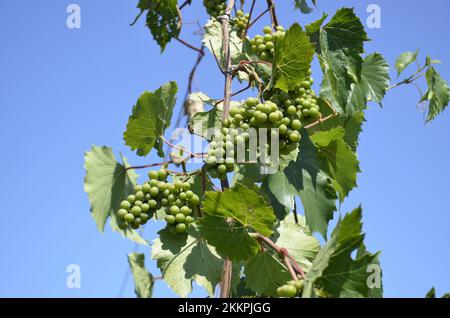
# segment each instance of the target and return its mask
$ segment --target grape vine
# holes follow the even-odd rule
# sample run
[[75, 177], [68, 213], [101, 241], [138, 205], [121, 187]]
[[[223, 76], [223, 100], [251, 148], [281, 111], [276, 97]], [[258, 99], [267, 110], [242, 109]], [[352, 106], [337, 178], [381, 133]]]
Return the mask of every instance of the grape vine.
[[[383, 297], [383, 287], [379, 253], [371, 253], [365, 248], [361, 206], [341, 216], [332, 230], [328, 227], [338, 207], [355, 187], [360, 168], [357, 153], [359, 136], [365, 119], [364, 114], [370, 101], [381, 103], [386, 93], [399, 86], [423, 81], [420, 102], [427, 108], [426, 121], [431, 121], [444, 111], [449, 101], [449, 86], [436, 69], [437, 61], [427, 57], [422, 65], [418, 61], [418, 52], [406, 52], [397, 59], [395, 66], [399, 76], [416, 62], [417, 70], [396, 84], [390, 84], [389, 67], [381, 53], [365, 54], [364, 45], [368, 38], [361, 21], [351, 8], [341, 8], [332, 16], [324, 15], [309, 25], [301, 26], [297, 23], [285, 28], [279, 22], [274, 1], [266, 0], [262, 8], [254, 1], [241, 1], [240, 9], [234, 0], [204, 0], [203, 4], [209, 16], [204, 28], [202, 45], [194, 45], [180, 38], [183, 12], [193, 5], [191, 1], [161, 1], [156, 5], [150, 1], [138, 1], [140, 13], [133, 24], [146, 12], [147, 25], [162, 51], [174, 39], [184, 48], [196, 52], [196, 62], [189, 75], [187, 93], [183, 104], [190, 106], [179, 118], [186, 114], [190, 132], [201, 136], [208, 145], [203, 152], [196, 152], [165, 137], [171, 126], [178, 88], [176, 82], [169, 82], [154, 91], [142, 93], [132, 110], [124, 134], [125, 144], [143, 158], [154, 150], [162, 161], [132, 167], [123, 156], [117, 161], [111, 148], [94, 146], [85, 156], [85, 188], [91, 204], [91, 212], [99, 230], [103, 231], [109, 217], [113, 230], [140, 244], [152, 246], [152, 259], [156, 261], [162, 278], [174, 292], [184, 297], [190, 295], [193, 281], [203, 287], [210, 296], [231, 297], [280, 297], [284, 298], [337, 297]], [[212, 55], [224, 80], [224, 94], [215, 99], [200, 92], [192, 92], [195, 73], [208, 49]], [[129, 258], [136, 284], [147, 284], [136, 288], [139, 297], [152, 296], [153, 276], [145, 271], [143, 254], [130, 254]], [[151, 245], [137, 230], [151, 221], [161, 228]], [[249, 35], [256, 21], [267, 19], [261, 34]], [[313, 12], [306, 1], [295, 1], [295, 7], [308, 14]], [[147, 171], [147, 181], [138, 184], [137, 170]], [[314, 72], [315, 82], [312, 76], [312, 65], [316, 57], [323, 72]], [[372, 278], [369, 268], [379, 269], [372, 285], [366, 283]], [[240, 81], [242, 88], [233, 91], [234, 78]], [[323, 244], [314, 236], [316, 232], [324, 238]], [[200, 164], [200, 168], [190, 169], [191, 164]], [[250, 97], [238, 98], [246, 91]], [[274, 153], [277, 160], [268, 159]]]

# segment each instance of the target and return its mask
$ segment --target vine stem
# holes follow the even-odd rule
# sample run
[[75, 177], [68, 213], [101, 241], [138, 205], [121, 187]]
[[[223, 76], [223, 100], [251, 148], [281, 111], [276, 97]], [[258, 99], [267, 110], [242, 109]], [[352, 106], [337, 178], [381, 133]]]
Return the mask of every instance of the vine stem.
[[[276, 253], [280, 255], [285, 263], [287, 268], [291, 273], [291, 267], [296, 273], [300, 274], [304, 279], [305, 275], [303, 271], [299, 265], [295, 260], [289, 253], [285, 248], [279, 246], [269, 238], [259, 233], [253, 233], [252, 236], [259, 241], [264, 243], [274, 250]], [[298, 280], [297, 275], [293, 275], [293, 280]], [[292, 277], [292, 272], [291, 275]]]
[[251, 8], [250, 9], [249, 16], [247, 22], [246, 27], [242, 36], [242, 39], [246, 39], [245, 38], [250, 27], [250, 21], [252, 17], [253, 12], [256, 1], [257, 0], [252, 0]]
[[[223, 121], [227, 120], [229, 116], [230, 103], [232, 92], [232, 79], [233, 79], [231, 58], [230, 49], [230, 40], [229, 25], [231, 12], [235, 4], [235, 0], [229, 0], [226, 10], [224, 15], [219, 18], [222, 25], [222, 36], [225, 64], [224, 68], [225, 82], [224, 93], [223, 116]], [[220, 298], [230, 298], [231, 294], [232, 263], [232, 261], [225, 257], [222, 274], [221, 283]], [[221, 181], [222, 191], [229, 187], [227, 178]]]
[[275, 5], [273, 1], [274, 0], [267, 0], [268, 9], [269, 9], [271, 17], [273, 27], [277, 27], [279, 24], [278, 25], [278, 20], [275, 9]]

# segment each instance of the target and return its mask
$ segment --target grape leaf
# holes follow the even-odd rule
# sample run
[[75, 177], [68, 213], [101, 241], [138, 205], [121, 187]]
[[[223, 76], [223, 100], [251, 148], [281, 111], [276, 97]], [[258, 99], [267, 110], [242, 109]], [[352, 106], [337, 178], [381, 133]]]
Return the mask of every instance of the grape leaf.
[[308, 72], [314, 53], [314, 49], [307, 36], [298, 23], [294, 23], [287, 31], [284, 38], [278, 41], [275, 49], [275, 53], [273, 69], [273, 76], [274, 86], [285, 91], [292, 90], [300, 86], [301, 82], [308, 76]]
[[317, 150], [309, 137], [307, 132], [303, 130], [299, 147], [300, 151], [295, 161], [291, 161], [284, 171], [284, 173], [290, 184], [294, 186], [302, 202], [305, 214], [307, 224], [313, 232], [319, 232], [325, 239], [327, 235], [327, 227], [329, 220], [333, 218], [333, 213], [336, 209], [335, 201], [336, 195], [334, 190], [331, 185], [332, 180], [325, 172], [320, 169], [320, 163]]
[[345, 135], [345, 130], [340, 127], [324, 132], [317, 132], [311, 137], [312, 141], [316, 144], [319, 150], [319, 157], [321, 158], [323, 170], [333, 179], [333, 184], [339, 195], [341, 203], [344, 199], [353, 188], [357, 186], [356, 181], [357, 173], [360, 172], [359, 163], [355, 154], [343, 139]]
[[[217, 59], [223, 68], [225, 63], [223, 45], [223, 39], [222, 41], [223, 33], [222, 25], [217, 19], [213, 19], [208, 21], [204, 27], [205, 32], [203, 36], [203, 45], [207, 47], [210, 51]], [[243, 43], [241, 38], [239, 37], [235, 28], [231, 23], [229, 26], [230, 35], [229, 36], [229, 43], [231, 60], [233, 64], [237, 64], [241, 61]]]
[[133, 278], [135, 287], [135, 292], [138, 298], [151, 298], [153, 293], [154, 279], [151, 273], [149, 273], [145, 267], [145, 258], [144, 254], [136, 253], [129, 253], [128, 256], [128, 260]]
[[157, 1], [145, 0], [140, 0], [137, 6], [141, 11], [135, 20], [134, 24], [145, 11], [147, 11], [146, 24], [152, 34], [154, 39], [161, 48], [161, 52], [163, 52], [166, 46], [172, 38], [178, 37], [181, 29], [181, 20], [177, 6], [177, 0], [161, 0]]
[[430, 66], [426, 73], [426, 79], [428, 84], [428, 88], [421, 101], [421, 102], [428, 101], [428, 111], [427, 115], [426, 122], [430, 122], [438, 115], [443, 112], [448, 105], [450, 96], [449, 91], [448, 83], [442, 78], [435, 68]]
[[[299, 9], [302, 13], [307, 14], [311, 13], [313, 9], [309, 6], [306, 0], [295, 0], [295, 7]], [[316, 5], [316, 0], [312, 0], [313, 4]]]
[[161, 271], [163, 279], [174, 292], [182, 297], [187, 297], [192, 291], [192, 282], [194, 281], [201, 286], [205, 288], [209, 295], [213, 297], [215, 287], [221, 279], [223, 261], [212, 246], [208, 245], [192, 226], [187, 235], [177, 235], [172, 234], [166, 229], [159, 231], [159, 237], [153, 241], [152, 252], [152, 259], [157, 261], [157, 266]]
[[259, 161], [255, 163], [251, 163], [241, 164], [236, 166], [232, 181], [232, 188], [235, 184], [239, 183], [243, 184], [247, 186], [253, 186], [254, 184], [262, 181], [263, 177], [261, 173], [261, 165]]
[[160, 87], [154, 92], [144, 92], [138, 100], [136, 104], [133, 108], [132, 113], [129, 119], [126, 130], [124, 133], [124, 139], [126, 143], [133, 150], [137, 150], [137, 154], [141, 156], [147, 155], [153, 147], [157, 149], [159, 157], [165, 157], [162, 149], [163, 145], [160, 136], [162, 136], [170, 123], [174, 106], [176, 102], [177, 84], [174, 82], [169, 82]]
[[273, 174], [268, 175], [263, 181], [261, 188], [268, 196], [276, 214], [277, 218], [281, 220], [285, 218], [288, 213], [293, 209], [295, 200], [295, 196], [297, 195], [297, 191], [293, 185], [289, 181], [286, 176], [284, 172], [280, 171]]
[[244, 275], [245, 275], [246, 287], [258, 293], [256, 294], [270, 297], [277, 296], [276, 289], [291, 279], [291, 277], [288, 271], [276, 253], [269, 251], [260, 252], [249, 259], [245, 266]]
[[84, 181], [84, 190], [87, 192], [91, 206], [91, 213], [97, 225], [97, 229], [102, 232], [104, 231], [104, 226], [108, 217], [111, 217], [111, 225], [113, 230], [119, 232], [124, 236], [140, 244], [149, 245], [136, 231], [128, 228], [124, 230], [120, 229], [116, 218], [116, 213], [119, 208], [121, 200], [132, 192], [138, 176], [133, 170], [127, 170], [128, 165], [126, 158], [122, 157], [122, 164], [117, 162], [111, 148], [92, 146], [91, 151], [85, 153], [84, 160], [84, 167], [86, 171], [86, 175]]
[[319, 36], [312, 34], [309, 35], [318, 38], [319, 38], [318, 47], [318, 52], [333, 51], [345, 49], [357, 53], [364, 53], [363, 43], [368, 40], [367, 33], [365, 32], [364, 27], [359, 18], [355, 14], [353, 8], [343, 8], [338, 10], [328, 23], [317, 31], [321, 34]]
[[398, 72], [397, 77], [399, 77], [404, 70], [411, 64], [416, 61], [418, 56], [419, 50], [414, 51], [416, 52], [406, 52], [401, 54], [397, 59], [395, 63], [395, 66]]
[[320, 242], [313, 236], [309, 229], [303, 216], [297, 215], [298, 223], [296, 223], [293, 214], [290, 214], [281, 222], [276, 230], [276, 239], [274, 240], [277, 245], [284, 247], [297, 262], [299, 264], [303, 271], [307, 272], [312, 264], [312, 262], [320, 249]]
[[312, 266], [305, 279], [305, 285], [303, 293], [303, 297], [309, 297], [312, 292], [313, 285], [318, 284], [325, 294], [331, 297], [368, 297], [372, 294], [372, 290], [368, 286], [368, 279], [370, 274], [367, 266], [378, 263], [378, 253], [372, 254], [366, 252], [362, 255], [360, 254], [356, 259], [352, 259], [351, 253], [358, 249], [362, 245], [364, 237], [361, 220], [362, 214], [361, 208], [357, 208], [342, 219], [339, 220], [329, 240], [321, 249], [314, 260]]
[[221, 253], [234, 260], [245, 260], [259, 251], [259, 243], [249, 234], [256, 232], [269, 237], [272, 233], [272, 229], [275, 220], [275, 216], [272, 209], [258, 192], [255, 188], [249, 188], [241, 184], [237, 184], [231, 189], [227, 189], [223, 192], [206, 192], [203, 206], [205, 217], [199, 220], [200, 224], [200, 231], [203, 237]]

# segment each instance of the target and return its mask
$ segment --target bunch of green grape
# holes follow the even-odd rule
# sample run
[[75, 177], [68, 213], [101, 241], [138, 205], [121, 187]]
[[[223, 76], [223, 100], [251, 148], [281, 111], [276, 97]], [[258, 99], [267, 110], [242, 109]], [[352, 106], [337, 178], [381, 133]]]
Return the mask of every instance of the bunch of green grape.
[[279, 297], [292, 298], [300, 294], [303, 288], [304, 282], [303, 280], [296, 281], [292, 280], [286, 284], [278, 288], [277, 289], [277, 294]]
[[217, 17], [222, 15], [225, 14], [226, 7], [226, 5], [227, 7], [226, 0], [204, 0], [203, 3], [207, 11], [207, 12], [210, 16]]
[[314, 82], [313, 78], [311, 76], [311, 69], [308, 73], [308, 78], [303, 81], [295, 90], [289, 91], [288, 93], [278, 90], [264, 93], [265, 97], [269, 99], [285, 110], [291, 118], [298, 119], [304, 124], [315, 121], [321, 117], [320, 108], [317, 102], [317, 98], [315, 92], [311, 87]]
[[238, 36], [241, 37], [242, 37], [247, 26], [249, 19], [249, 14], [244, 14], [244, 12], [240, 10], [238, 10], [236, 14], [236, 16], [233, 22], [236, 28]]
[[250, 39], [250, 43], [252, 47], [253, 52], [257, 53], [260, 59], [264, 61], [272, 61], [274, 56], [275, 50], [275, 46], [278, 39], [282, 39], [285, 35], [285, 29], [281, 26], [277, 26], [275, 33], [271, 26], [265, 26], [263, 30], [264, 35], [257, 35], [252, 39]]
[[239, 144], [243, 144], [243, 149], [245, 149], [246, 138], [244, 133], [242, 133], [236, 129], [231, 129], [224, 127], [212, 137], [212, 141], [210, 142], [207, 156], [205, 160], [205, 168], [212, 178], [225, 179], [228, 172], [234, 171], [234, 165], [236, 161], [236, 149]]
[[130, 226], [134, 229], [138, 229], [142, 225], [146, 224], [156, 211], [165, 207], [166, 217], [166, 221], [173, 232], [181, 233], [186, 231], [189, 225], [196, 220], [191, 216], [193, 209], [199, 204], [199, 197], [190, 190], [190, 184], [186, 182], [176, 181], [173, 183], [167, 182], [167, 171], [164, 169], [156, 171], [150, 171], [148, 174], [149, 180], [141, 185], [136, 185], [134, 189], [134, 194], [129, 195], [126, 200], [123, 200], [120, 204], [120, 208], [117, 213], [119, 220], [119, 227], [124, 229]]

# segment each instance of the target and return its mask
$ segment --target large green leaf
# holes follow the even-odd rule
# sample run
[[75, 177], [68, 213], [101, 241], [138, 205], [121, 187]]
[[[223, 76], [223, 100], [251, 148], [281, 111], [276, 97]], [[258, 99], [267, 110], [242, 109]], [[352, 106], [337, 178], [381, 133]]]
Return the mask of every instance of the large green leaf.
[[138, 176], [133, 170], [127, 170], [128, 164], [123, 156], [121, 165], [116, 159], [111, 148], [92, 146], [91, 151], [85, 153], [84, 160], [84, 166], [86, 171], [86, 175], [84, 181], [84, 190], [87, 192], [91, 206], [91, 213], [97, 225], [97, 229], [102, 232], [104, 231], [104, 226], [108, 217], [111, 217], [111, 225], [113, 230], [132, 240], [145, 245], [149, 244], [135, 231], [128, 228], [124, 230], [120, 229], [116, 218], [116, 213], [119, 208], [121, 200], [132, 192]]
[[328, 222], [332, 219], [333, 213], [336, 209], [335, 200], [336, 202], [336, 194], [331, 184], [332, 180], [325, 172], [321, 170], [321, 165], [316, 148], [309, 137], [305, 129], [302, 133], [302, 138], [300, 144], [300, 150], [296, 160], [289, 163], [284, 173], [290, 184], [295, 187], [303, 205], [307, 224], [313, 232], [319, 232], [326, 239]]
[[200, 231], [203, 237], [221, 253], [234, 260], [245, 260], [259, 251], [259, 244], [250, 234], [256, 232], [269, 237], [272, 233], [272, 229], [275, 220], [275, 216], [272, 209], [260, 194], [256, 188], [249, 188], [241, 184], [237, 184], [231, 189], [227, 189], [223, 192], [207, 192], [203, 202], [204, 218], [200, 219]]
[[283, 263], [277, 254], [270, 251], [265, 251], [257, 254], [249, 259], [245, 266], [244, 274], [245, 276], [246, 286], [260, 295], [271, 297], [277, 296], [276, 289], [284, 284], [291, 279], [291, 276]]
[[212, 246], [208, 245], [202, 237], [192, 227], [188, 235], [176, 235], [172, 234], [166, 229], [159, 231], [159, 238], [153, 241], [152, 252], [152, 259], [156, 260], [158, 268], [160, 269], [164, 280], [173, 291], [182, 297], [187, 297], [192, 291], [192, 281], [205, 288], [209, 295], [213, 297], [215, 287], [220, 280], [222, 271], [223, 261]]
[[294, 186], [290, 183], [283, 171], [276, 172], [278, 173], [268, 175], [263, 181], [261, 188], [268, 196], [276, 214], [278, 219], [282, 220], [294, 207], [295, 197], [298, 193]]
[[364, 237], [361, 220], [362, 216], [362, 212], [361, 208], [357, 208], [353, 212], [346, 215], [344, 219], [340, 219], [329, 240], [321, 249], [314, 260], [312, 266], [305, 279], [305, 287], [303, 293], [303, 297], [310, 297], [315, 284], [330, 297], [370, 297], [373, 293], [374, 286], [369, 286], [368, 281], [372, 272], [368, 270], [370, 265], [374, 264], [378, 264], [378, 253], [372, 254], [365, 252], [359, 254], [354, 260], [351, 254], [362, 246]]
[[298, 223], [296, 223], [293, 214], [291, 214], [281, 221], [276, 231], [276, 239], [274, 240], [277, 245], [286, 249], [289, 253], [297, 262], [304, 272], [308, 272], [313, 260], [320, 249], [320, 242], [313, 236], [309, 229], [303, 216], [299, 215], [297, 217]]
[[137, 150], [137, 154], [141, 156], [147, 155], [153, 147], [158, 150], [159, 157], [165, 157], [162, 148], [163, 144], [160, 137], [163, 135], [166, 129], [170, 124], [173, 110], [176, 101], [177, 85], [175, 82], [168, 82], [154, 92], [145, 92], [138, 100], [136, 104], [133, 108], [132, 113], [129, 119], [126, 130], [124, 133], [124, 138], [127, 145], [133, 150]]
[[285, 91], [293, 90], [300, 86], [301, 82], [308, 76], [308, 72], [314, 53], [314, 49], [310, 42], [308, 37], [298, 23], [292, 25], [286, 33], [284, 38], [277, 41], [273, 68], [273, 76], [274, 86]]
[[353, 188], [357, 186], [356, 181], [357, 173], [360, 172], [359, 163], [355, 154], [343, 139], [345, 136], [345, 130], [340, 127], [325, 131], [316, 132], [311, 138], [313, 142], [316, 144], [319, 149], [319, 157], [321, 158], [323, 170], [333, 179], [334, 186], [338, 193], [341, 201], [341, 203], [344, 199]]
[[151, 273], [149, 273], [145, 267], [145, 258], [144, 254], [136, 253], [129, 253], [128, 256], [128, 260], [132, 274], [134, 282], [135, 288], [135, 292], [138, 298], [151, 298], [153, 293], [154, 279]]
[[[338, 10], [328, 23], [319, 30], [320, 35], [319, 46], [319, 52], [340, 50], [342, 49], [351, 50], [357, 53], [364, 53], [363, 44], [368, 38], [363, 25], [360, 20], [355, 14], [353, 8], [343, 8]], [[317, 35], [311, 34], [309, 35], [312, 36], [317, 38]]]
[[418, 56], [419, 50], [414, 51], [416, 52], [406, 52], [401, 54], [397, 59], [395, 63], [395, 66], [397, 70], [398, 74], [399, 77], [401, 74], [408, 66], [416, 61]]
[[443, 112], [448, 105], [450, 96], [448, 84], [441, 76], [436, 70], [435, 68], [430, 66], [426, 73], [426, 79], [428, 84], [428, 88], [421, 101], [428, 101], [428, 111], [426, 121], [429, 122], [433, 120], [438, 115]]
[[177, 6], [177, 0], [161, 0], [157, 1], [145, 0], [140, 0], [137, 6], [141, 11], [136, 20], [141, 16], [144, 11], [147, 11], [146, 24], [150, 30], [155, 40], [161, 48], [161, 52], [163, 51], [170, 40], [177, 37], [180, 33], [181, 21]]

